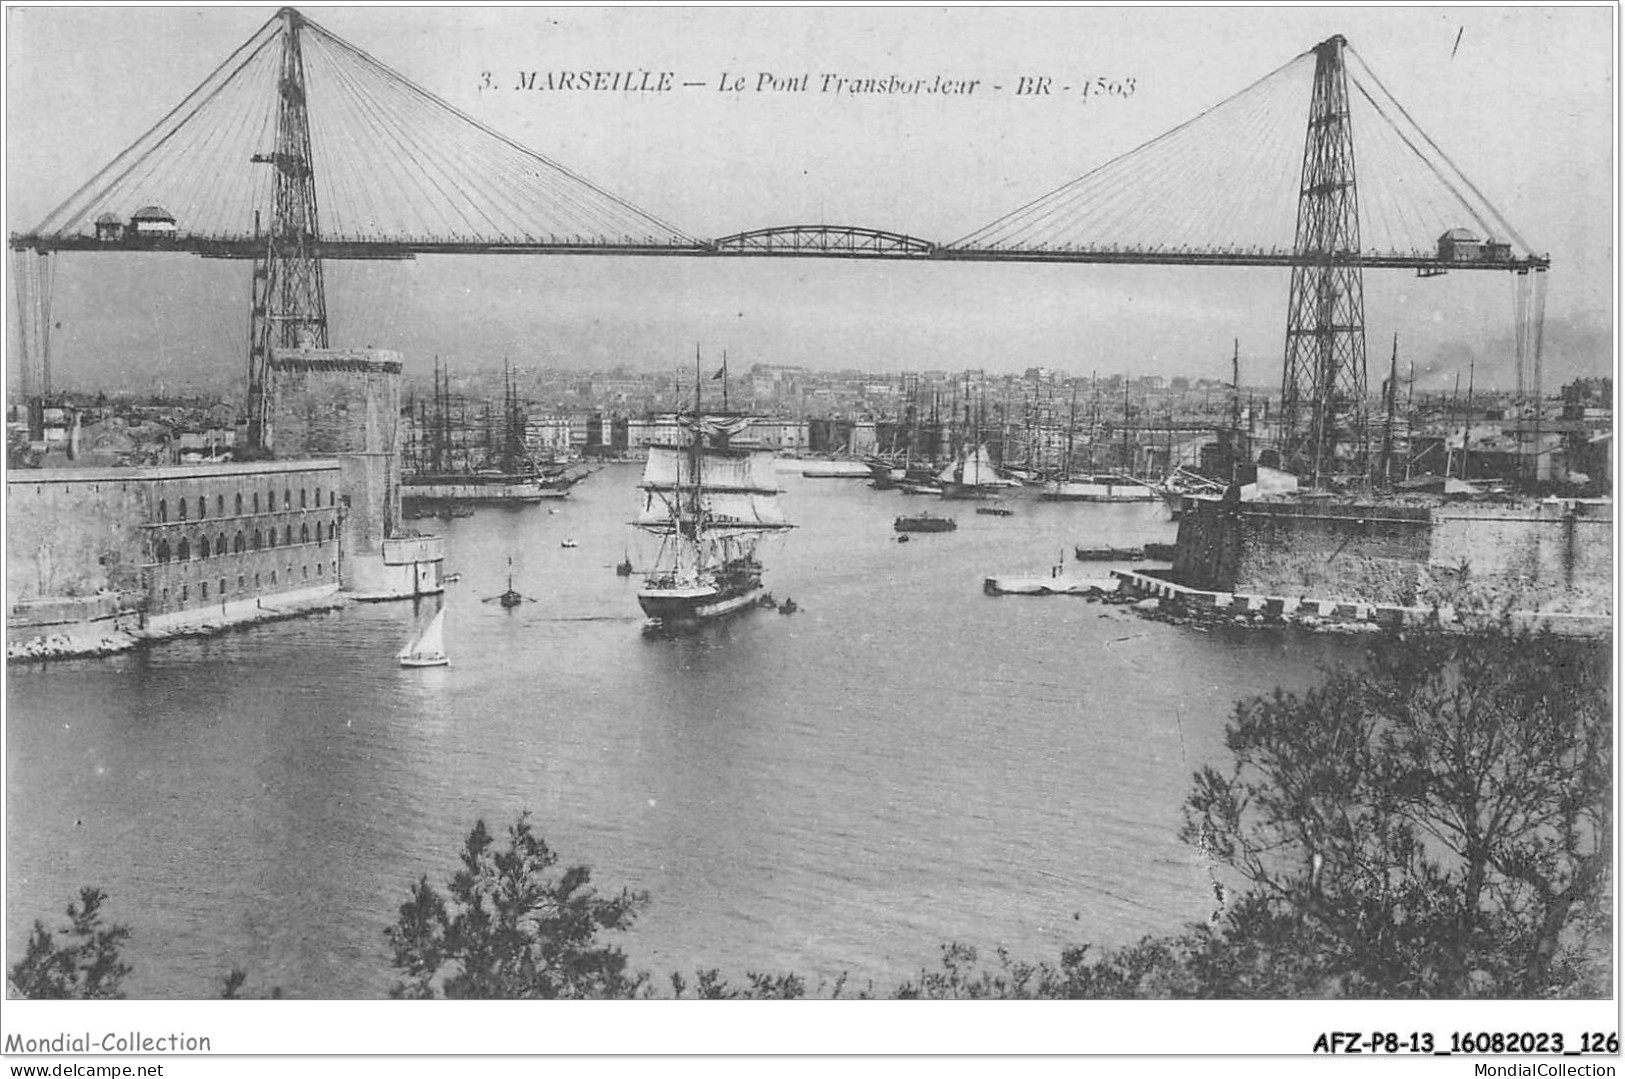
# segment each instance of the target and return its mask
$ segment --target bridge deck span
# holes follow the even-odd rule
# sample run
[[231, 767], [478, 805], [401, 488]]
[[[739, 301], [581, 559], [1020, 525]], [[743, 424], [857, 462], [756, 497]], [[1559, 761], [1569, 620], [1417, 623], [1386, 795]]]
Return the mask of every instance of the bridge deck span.
[[[647, 257], [796, 258], [873, 259], [946, 262], [1007, 262], [1084, 264], [1287, 267], [1326, 264], [1325, 257], [1277, 251], [1027, 250], [941, 246], [907, 236], [908, 244], [842, 243], [824, 245], [768, 241], [765, 235], [758, 243], [738, 243], [737, 238], [688, 244], [596, 243], [587, 242], [507, 243], [442, 240], [373, 241], [321, 240], [314, 245], [319, 258], [339, 260], [402, 260], [434, 255], [582, 255]], [[90, 237], [51, 237], [15, 235], [9, 240], [12, 249], [45, 252], [159, 252], [188, 253], [210, 258], [251, 260], [263, 254], [263, 244], [254, 240], [190, 238], [103, 241]], [[1473, 270], [1529, 271], [1550, 269], [1550, 258], [1538, 256], [1494, 260], [1454, 261], [1419, 255], [1368, 254], [1333, 256], [1331, 263], [1377, 269], [1409, 269], [1427, 273]]]

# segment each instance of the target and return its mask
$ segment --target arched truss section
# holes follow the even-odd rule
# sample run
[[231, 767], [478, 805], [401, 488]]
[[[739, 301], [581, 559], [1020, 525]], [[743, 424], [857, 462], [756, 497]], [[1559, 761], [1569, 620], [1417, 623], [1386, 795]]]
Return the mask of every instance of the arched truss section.
[[838, 257], [926, 257], [934, 253], [938, 246], [933, 242], [898, 233], [858, 227], [825, 225], [796, 225], [753, 230], [713, 240], [709, 248], [720, 254], [828, 255]]

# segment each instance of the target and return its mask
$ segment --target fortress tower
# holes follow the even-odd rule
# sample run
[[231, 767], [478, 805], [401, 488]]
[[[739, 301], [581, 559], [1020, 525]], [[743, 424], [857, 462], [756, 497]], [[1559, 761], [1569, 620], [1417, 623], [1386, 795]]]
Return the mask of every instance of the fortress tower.
[[441, 592], [442, 539], [406, 533], [401, 527], [400, 494], [400, 354], [388, 350], [298, 347], [273, 349], [269, 367], [269, 403], [265, 443], [278, 459], [317, 458], [337, 460], [340, 472], [341, 589], [363, 599], [405, 598]]

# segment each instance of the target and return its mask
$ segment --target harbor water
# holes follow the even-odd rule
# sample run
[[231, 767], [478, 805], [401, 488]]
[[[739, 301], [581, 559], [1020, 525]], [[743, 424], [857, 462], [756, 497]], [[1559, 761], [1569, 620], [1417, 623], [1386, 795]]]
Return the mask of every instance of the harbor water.
[[[714, 968], [737, 983], [751, 970], [887, 991], [936, 963], [944, 942], [1053, 962], [1071, 944], [1121, 945], [1212, 915], [1214, 867], [1176, 837], [1193, 770], [1225, 761], [1223, 727], [1236, 699], [1315, 681], [1320, 665], [1354, 657], [1355, 641], [1297, 633], [1170, 626], [1076, 597], [988, 597], [981, 581], [998, 572], [1102, 576], [1111, 565], [1074, 562], [1071, 548], [1172, 541], [1174, 528], [1161, 504], [1044, 503], [1020, 492], [1005, 499], [1012, 516], [787, 471], [782, 506], [799, 528], [762, 546], [766, 586], [800, 612], [755, 609], [687, 633], [649, 633], [620, 560], [650, 565], [655, 546], [627, 525], [636, 508], [637, 466], [610, 465], [558, 502], [409, 524], [445, 535], [450, 583], [442, 600], [369, 605], [101, 660], [11, 667], [8, 686], [7, 941], [17, 956], [36, 917], [54, 925], [82, 885], [102, 887], [110, 919], [130, 926], [128, 994], [156, 998], [213, 997], [231, 967], [248, 970], [250, 986], [309, 997], [383, 997], [392, 981], [384, 932], [420, 875], [444, 882], [475, 819], [499, 831], [523, 811], [565, 864], [588, 864], [600, 890], [647, 890], [652, 900], [624, 942], [634, 966], [657, 976]], [[403, 669], [395, 655], [444, 601], [448, 668]], [[927, 509], [957, 517], [958, 530], [897, 541], [893, 518]], [[510, 564], [521, 606], [500, 606]]]

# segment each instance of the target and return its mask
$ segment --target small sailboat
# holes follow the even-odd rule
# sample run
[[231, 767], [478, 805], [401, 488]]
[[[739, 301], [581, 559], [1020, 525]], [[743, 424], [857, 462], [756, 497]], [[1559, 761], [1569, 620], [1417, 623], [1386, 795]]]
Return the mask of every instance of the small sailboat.
[[619, 564], [615, 565], [617, 576], [627, 577], [632, 575], [634, 571], [634, 567], [628, 553]]
[[567, 538], [561, 541], [560, 546], [562, 548], [568, 549], [577, 548], [579, 545], [577, 541], [573, 538]]
[[400, 666], [407, 667], [446, 666], [449, 661], [444, 649], [443, 628], [445, 611], [442, 607], [436, 614], [416, 640], [402, 649], [398, 655]]

